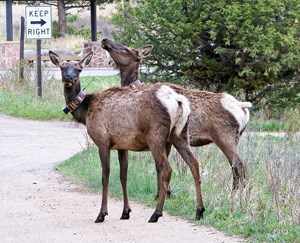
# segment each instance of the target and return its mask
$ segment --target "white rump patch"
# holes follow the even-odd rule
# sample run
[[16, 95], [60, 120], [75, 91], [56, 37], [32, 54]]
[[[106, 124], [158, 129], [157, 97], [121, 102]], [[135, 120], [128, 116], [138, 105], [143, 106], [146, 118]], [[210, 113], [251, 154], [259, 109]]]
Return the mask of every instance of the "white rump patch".
[[232, 96], [228, 94], [224, 94], [222, 98], [221, 97], [221, 102], [222, 106], [232, 114], [240, 125], [239, 130], [240, 133], [246, 126], [249, 121], [250, 113], [248, 108], [252, 107], [252, 104], [249, 102], [241, 102], [237, 100]]
[[184, 96], [177, 93], [171, 88], [165, 85], [162, 85], [158, 90], [156, 93], [157, 98], [158, 98], [167, 109], [169, 113], [171, 121], [171, 123], [170, 132], [175, 126], [175, 132], [178, 136], [180, 134], [186, 124], [188, 117], [190, 113], [190, 108], [188, 99]]

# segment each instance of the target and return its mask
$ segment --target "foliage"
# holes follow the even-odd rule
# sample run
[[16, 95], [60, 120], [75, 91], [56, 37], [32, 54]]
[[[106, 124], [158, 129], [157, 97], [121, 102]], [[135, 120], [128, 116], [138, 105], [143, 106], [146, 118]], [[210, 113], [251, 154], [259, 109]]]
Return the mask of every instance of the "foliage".
[[71, 35], [77, 36], [81, 36], [87, 39], [89, 39], [91, 35], [91, 31], [90, 29], [83, 25], [82, 24], [81, 28], [73, 28], [72, 26], [68, 25], [67, 26], [67, 33]]
[[[178, 155], [172, 150], [170, 157], [171, 164], [173, 171], [171, 182], [173, 194], [170, 199], [166, 199], [164, 210], [174, 215], [179, 215], [198, 224], [212, 226], [234, 235], [249, 237], [249, 242], [299, 242], [300, 222], [299, 206], [300, 194], [299, 190], [300, 176], [298, 172], [300, 168], [300, 155], [298, 149], [300, 145], [300, 138], [296, 136], [279, 137], [250, 135], [243, 137], [240, 146], [240, 150], [248, 166], [249, 183], [245, 190], [239, 190], [235, 195], [231, 195], [232, 176], [230, 167], [227, 162], [225, 157], [216, 146], [205, 146], [194, 151], [201, 162], [200, 166], [201, 170], [203, 198], [206, 209], [203, 219], [198, 222], [194, 221], [195, 213], [195, 193], [193, 176], [183, 163], [181, 167], [176, 166]], [[156, 177], [156, 169], [149, 152], [129, 153], [128, 188], [129, 197], [154, 207], [156, 203], [154, 199], [157, 190]], [[101, 165], [96, 147], [76, 155], [59, 166], [59, 170], [64, 174], [76, 180], [82, 181], [87, 185], [97, 191], [101, 189]], [[122, 199], [122, 190], [119, 177], [119, 165], [116, 152], [112, 150], [109, 194]]]
[[53, 38], [57, 38], [61, 37], [60, 31], [59, 29], [58, 22], [54, 20], [53, 22], [52, 20], [52, 32]]
[[156, 72], [149, 78], [162, 79], [183, 84], [193, 85], [202, 89], [208, 89], [212, 91], [238, 91], [242, 90], [246, 99], [257, 103], [262, 99], [272, 97], [264, 104], [269, 105], [274, 101], [280, 106], [288, 107], [295, 106], [299, 100], [300, 89], [299, 79], [296, 79], [300, 68], [300, 8], [298, 0], [270, 0], [254, 1], [250, 0], [238, 1], [220, 1], [168, 0], [164, 1], [152, 0], [140, 0], [134, 5], [126, 5], [113, 19], [114, 23], [120, 27], [114, 34], [115, 39], [123, 44], [135, 47], [148, 43], [155, 45], [153, 55], [143, 61], [147, 64], [157, 66]]
[[[79, 36], [82, 37], [86, 39], [90, 39], [91, 33], [91, 32], [90, 28], [85, 27], [87, 26], [82, 25], [81, 28], [75, 28], [70, 25], [67, 25], [67, 34], [75, 36]], [[62, 36], [61, 35], [59, 28], [57, 20], [52, 22], [53, 32], [53, 36], [54, 38], [58, 38]]]

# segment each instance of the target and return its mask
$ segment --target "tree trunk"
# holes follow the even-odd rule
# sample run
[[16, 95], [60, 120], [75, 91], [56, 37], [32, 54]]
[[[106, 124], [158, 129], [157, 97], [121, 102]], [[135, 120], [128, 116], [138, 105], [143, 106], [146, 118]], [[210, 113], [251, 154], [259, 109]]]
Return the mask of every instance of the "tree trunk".
[[58, 13], [58, 25], [59, 31], [61, 36], [65, 36], [67, 34], [66, 23], [66, 11], [65, 4], [63, 0], [59, 0], [57, 1]]

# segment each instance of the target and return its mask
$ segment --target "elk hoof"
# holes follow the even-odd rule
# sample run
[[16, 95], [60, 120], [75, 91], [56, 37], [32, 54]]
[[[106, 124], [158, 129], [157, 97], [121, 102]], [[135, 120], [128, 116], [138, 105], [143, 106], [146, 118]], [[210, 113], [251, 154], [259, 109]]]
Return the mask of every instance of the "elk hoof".
[[234, 195], [237, 191], [239, 187], [239, 182], [235, 182], [234, 180], [232, 188], [232, 192]]
[[201, 220], [199, 219], [203, 218], [203, 214], [205, 210], [205, 208], [203, 207], [201, 208], [197, 208], [196, 215], [196, 220]]
[[245, 189], [247, 186], [247, 180], [245, 179], [241, 179], [241, 181], [235, 182], [233, 182], [232, 191], [231, 190], [232, 194], [232, 195], [236, 194], [236, 192], [240, 189]]
[[100, 212], [96, 220], [95, 219], [95, 223], [100, 223], [104, 221], [105, 220], [105, 216], [109, 214], [108, 213], [104, 213]]
[[168, 189], [167, 192], [167, 198], [170, 198], [172, 194], [172, 193], [171, 189]]
[[120, 219], [122, 220], [126, 220], [130, 218], [130, 212], [133, 210], [129, 209], [125, 209], [125, 211], [124, 209], [122, 215]]
[[159, 217], [163, 216], [162, 213], [153, 213], [153, 214], [149, 220], [148, 222], [150, 223], [154, 223], [157, 222]]
[[[168, 189], [166, 194], [167, 196], [167, 198], [171, 198], [172, 192], [170, 189]], [[159, 197], [159, 195], [158, 193], [155, 197], [156, 202], [157, 201]]]

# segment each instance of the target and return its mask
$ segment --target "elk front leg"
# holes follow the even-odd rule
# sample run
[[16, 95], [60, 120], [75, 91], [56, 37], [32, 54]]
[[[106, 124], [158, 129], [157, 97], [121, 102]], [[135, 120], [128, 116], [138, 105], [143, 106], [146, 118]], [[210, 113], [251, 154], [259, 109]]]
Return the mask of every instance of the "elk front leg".
[[108, 148], [99, 148], [99, 154], [101, 162], [102, 168], [102, 202], [100, 212], [96, 220], [95, 219], [95, 223], [103, 222], [105, 218], [106, 215], [108, 215], [107, 202], [108, 187], [110, 170], [110, 149]]
[[127, 180], [128, 162], [128, 151], [126, 150], [118, 150], [118, 157], [120, 165], [120, 178], [122, 186], [123, 192], [124, 205], [123, 206], [123, 211], [120, 219], [129, 219], [130, 217], [131, 208], [130, 207], [128, 198], [127, 185]]

